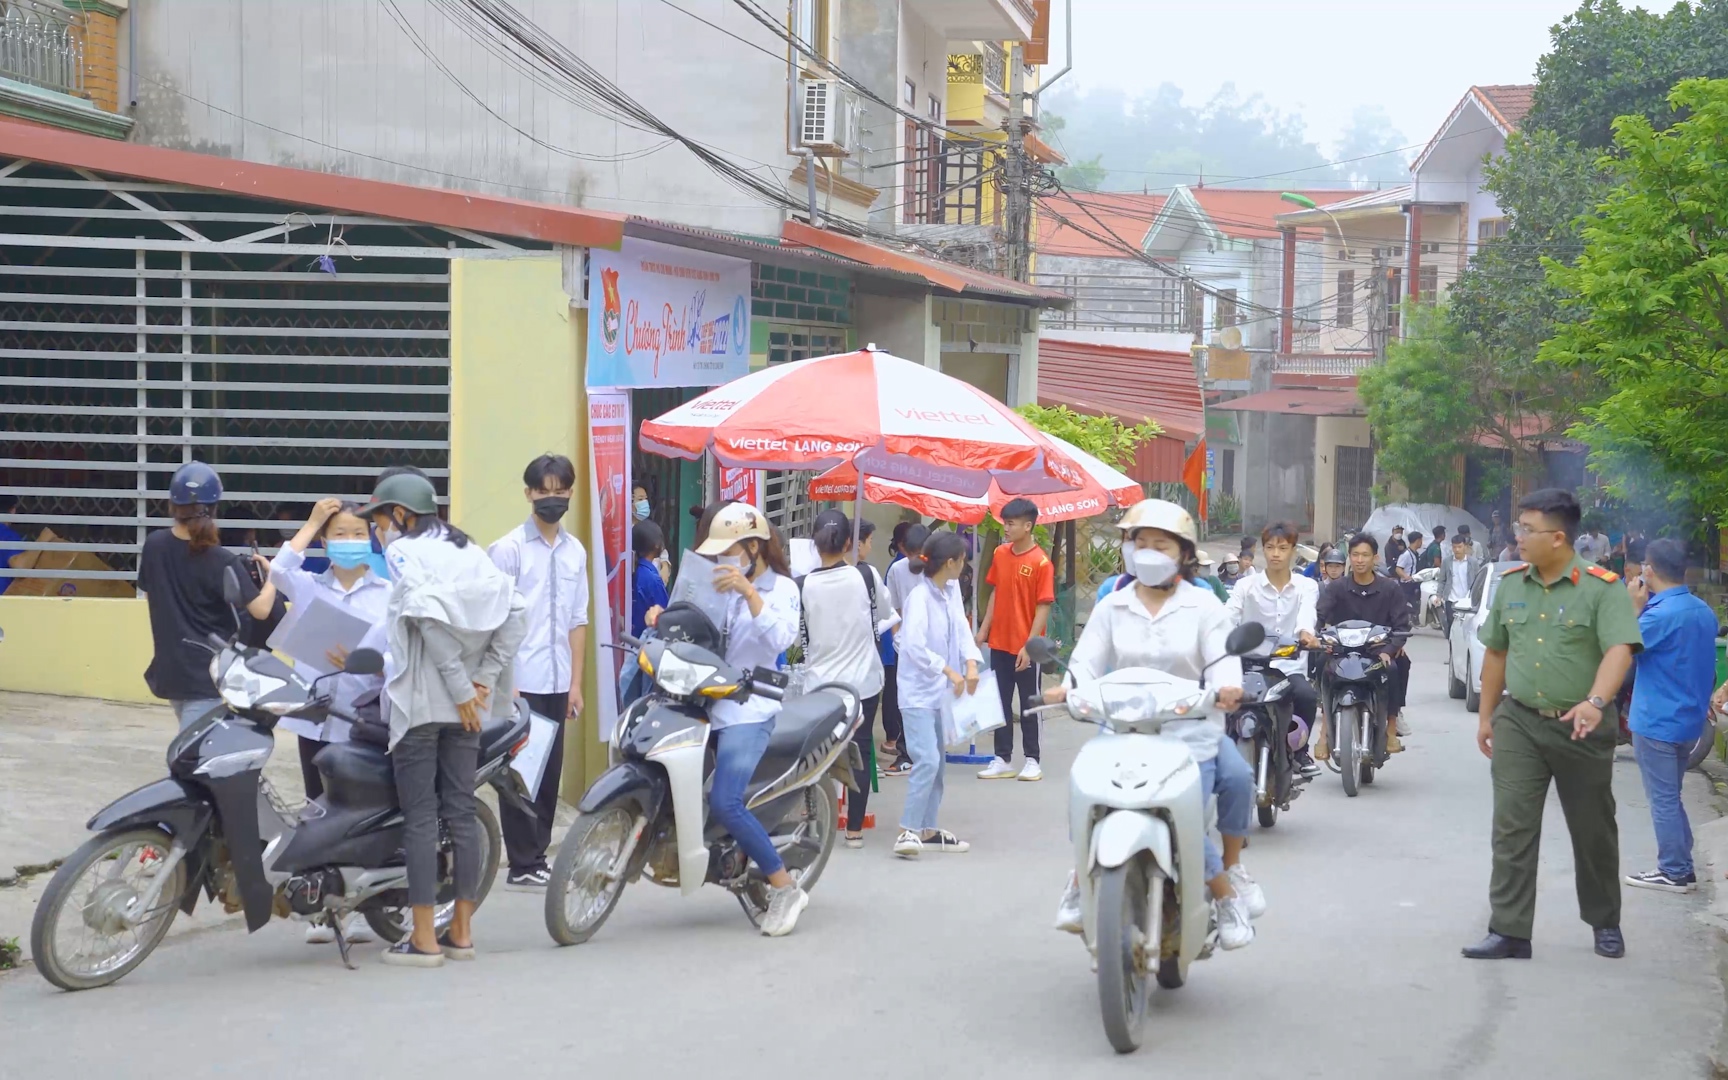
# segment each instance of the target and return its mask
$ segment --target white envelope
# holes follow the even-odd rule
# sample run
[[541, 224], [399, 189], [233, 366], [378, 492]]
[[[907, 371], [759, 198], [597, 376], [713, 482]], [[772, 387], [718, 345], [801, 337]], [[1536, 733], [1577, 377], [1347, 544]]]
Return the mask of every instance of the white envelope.
[[985, 672], [980, 677], [976, 691], [956, 698], [950, 692], [942, 696], [942, 717], [944, 745], [949, 747], [973, 742], [979, 734], [1003, 726], [1006, 722], [1002, 709], [994, 672]]
[[550, 752], [557, 730], [557, 724], [537, 714], [530, 713], [530, 731], [527, 745], [512, 759], [511, 766], [524, 780], [527, 790], [527, 797], [530, 802], [536, 799], [550, 756]]

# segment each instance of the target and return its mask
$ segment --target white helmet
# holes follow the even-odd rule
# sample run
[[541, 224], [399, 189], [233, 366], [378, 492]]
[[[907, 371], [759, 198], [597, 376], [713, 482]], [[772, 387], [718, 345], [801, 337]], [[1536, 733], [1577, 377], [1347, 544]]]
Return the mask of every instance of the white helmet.
[[1155, 528], [1186, 540], [1198, 548], [1198, 531], [1193, 516], [1178, 504], [1162, 499], [1147, 499], [1134, 504], [1117, 523], [1117, 527], [1127, 536], [1131, 537], [1134, 531], [1143, 528]]
[[757, 538], [765, 541], [771, 538], [771, 527], [762, 512], [749, 504], [734, 502], [725, 505], [716, 513], [711, 523], [708, 538], [695, 549], [698, 554], [711, 556], [723, 553], [735, 543], [746, 538]]

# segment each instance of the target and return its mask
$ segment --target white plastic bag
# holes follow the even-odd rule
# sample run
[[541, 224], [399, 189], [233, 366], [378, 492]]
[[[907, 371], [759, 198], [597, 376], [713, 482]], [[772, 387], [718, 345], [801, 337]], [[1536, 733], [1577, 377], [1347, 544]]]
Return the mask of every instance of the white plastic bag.
[[531, 802], [536, 799], [550, 757], [550, 753], [557, 730], [557, 723], [531, 712], [528, 744], [512, 759], [511, 766], [522, 778], [527, 789], [527, 799]]
[[976, 691], [956, 698], [950, 693], [943, 695], [941, 715], [943, 746], [950, 747], [974, 742], [979, 734], [1003, 726], [1006, 722], [1002, 709], [994, 672], [985, 672], [980, 677]]

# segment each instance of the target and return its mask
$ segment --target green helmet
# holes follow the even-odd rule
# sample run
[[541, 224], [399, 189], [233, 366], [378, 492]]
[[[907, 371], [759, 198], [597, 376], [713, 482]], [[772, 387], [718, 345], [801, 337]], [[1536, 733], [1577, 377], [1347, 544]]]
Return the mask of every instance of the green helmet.
[[405, 472], [384, 477], [377, 483], [369, 503], [360, 512], [366, 516], [398, 506], [417, 516], [437, 516], [436, 492], [431, 482], [424, 476]]

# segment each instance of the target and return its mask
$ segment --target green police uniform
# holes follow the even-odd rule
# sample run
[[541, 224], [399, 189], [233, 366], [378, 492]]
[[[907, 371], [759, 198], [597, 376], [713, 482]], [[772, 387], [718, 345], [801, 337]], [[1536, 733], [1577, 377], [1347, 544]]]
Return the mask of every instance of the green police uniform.
[[1499, 582], [1479, 638], [1488, 649], [1506, 653], [1506, 695], [1493, 711], [1491, 770], [1494, 788], [1490, 929], [1508, 937], [1530, 939], [1534, 916], [1542, 816], [1550, 780], [1556, 785], [1572, 841], [1581, 918], [1596, 929], [1619, 926], [1621, 906], [1617, 830], [1611, 782], [1617, 735], [1617, 710], [1610, 699], [1601, 723], [1585, 740], [1572, 740], [1572, 725], [1559, 717], [1587, 697], [1606, 650], [1618, 645], [1643, 646], [1636, 615], [1619, 576], [1574, 557], [1555, 582], [1545, 585], [1534, 568], [1522, 563], [1507, 570]]

